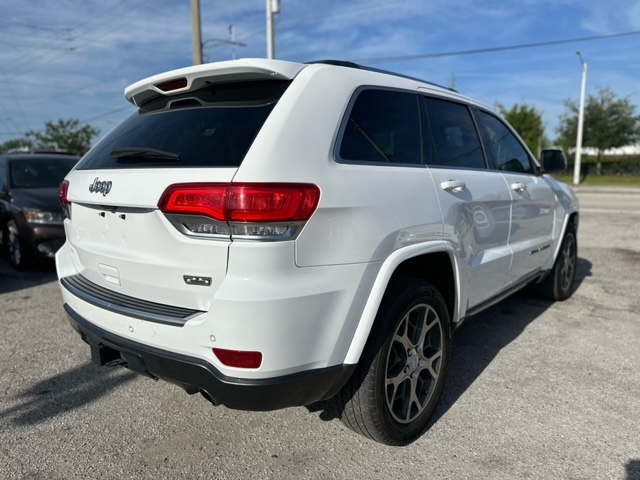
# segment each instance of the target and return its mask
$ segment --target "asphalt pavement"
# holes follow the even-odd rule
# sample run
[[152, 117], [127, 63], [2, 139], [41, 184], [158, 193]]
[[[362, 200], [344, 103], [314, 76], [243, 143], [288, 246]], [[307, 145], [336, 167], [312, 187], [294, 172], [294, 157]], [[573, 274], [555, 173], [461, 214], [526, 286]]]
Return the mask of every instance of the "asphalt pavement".
[[577, 188], [582, 207], [579, 235], [578, 291], [567, 301], [553, 304], [520, 293], [467, 321], [455, 334], [450, 375], [443, 400], [426, 435], [407, 447], [387, 447], [372, 442], [343, 427], [328, 404], [262, 413], [240, 412], [212, 406], [198, 395], [189, 396], [177, 387], [138, 376], [123, 369], [98, 368], [89, 362], [89, 350], [66, 321], [53, 268], [48, 264], [28, 272], [14, 273], [3, 259], [0, 264], [0, 479], [343, 479], [604, 479], [640, 480], [640, 292], [640, 189]]

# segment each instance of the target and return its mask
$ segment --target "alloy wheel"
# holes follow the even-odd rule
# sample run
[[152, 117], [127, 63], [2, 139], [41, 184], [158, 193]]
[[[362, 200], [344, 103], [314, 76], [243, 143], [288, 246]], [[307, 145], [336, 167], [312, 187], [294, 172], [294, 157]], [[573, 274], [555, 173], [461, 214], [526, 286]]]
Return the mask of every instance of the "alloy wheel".
[[18, 233], [16, 229], [13, 225], [10, 225], [7, 230], [8, 236], [8, 245], [9, 257], [12, 264], [16, 266], [20, 265], [22, 260], [22, 255], [20, 241]]
[[443, 350], [443, 331], [441, 321], [435, 310], [427, 304], [418, 304], [411, 308], [400, 321], [391, 343], [387, 357], [385, 381], [386, 402], [391, 416], [399, 423], [408, 424], [417, 418], [425, 409], [434, 393], [441, 370]]
[[560, 282], [562, 290], [565, 291], [571, 288], [574, 280], [576, 267], [576, 246], [575, 237], [572, 235], [568, 235], [565, 239], [561, 252], [562, 260], [562, 264], [560, 270]]

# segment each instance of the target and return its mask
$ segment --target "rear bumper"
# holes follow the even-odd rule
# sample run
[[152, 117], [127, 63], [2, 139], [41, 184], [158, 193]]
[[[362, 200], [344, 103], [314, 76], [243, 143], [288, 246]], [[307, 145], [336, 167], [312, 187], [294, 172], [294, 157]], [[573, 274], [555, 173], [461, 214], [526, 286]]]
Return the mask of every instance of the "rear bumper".
[[155, 379], [162, 379], [181, 386], [189, 393], [201, 392], [215, 405], [221, 404], [234, 409], [261, 411], [306, 405], [333, 397], [352, 375], [356, 365], [340, 365], [272, 378], [262, 379], [245, 379], [225, 376], [209, 363], [203, 360], [155, 348], [126, 339], [108, 332], [90, 323], [65, 303], [64, 307], [69, 316], [70, 323], [91, 348], [92, 362], [101, 365], [121, 365], [131, 370]]

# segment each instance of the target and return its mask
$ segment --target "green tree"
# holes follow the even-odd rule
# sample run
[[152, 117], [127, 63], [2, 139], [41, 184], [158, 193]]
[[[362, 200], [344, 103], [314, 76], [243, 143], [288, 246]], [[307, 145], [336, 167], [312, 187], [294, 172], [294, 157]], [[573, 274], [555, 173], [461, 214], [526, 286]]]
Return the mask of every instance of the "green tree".
[[539, 155], [541, 150], [549, 143], [544, 134], [544, 124], [541, 113], [535, 107], [525, 104], [515, 104], [508, 110], [503, 106], [498, 103], [497, 108], [501, 114], [511, 125], [525, 142], [529, 148], [534, 154]]
[[6, 153], [12, 151], [22, 151], [27, 150], [27, 151], [32, 149], [32, 141], [26, 137], [22, 139], [15, 139], [9, 140], [1, 144], [0, 145], [0, 153]]
[[89, 125], [81, 125], [78, 119], [63, 120], [61, 119], [56, 122], [46, 122], [44, 132], [37, 132], [31, 131], [27, 133], [27, 137], [32, 140], [35, 147], [39, 149], [49, 149], [63, 151], [79, 155], [83, 155], [90, 148], [92, 139], [99, 134], [98, 130]]
[[[640, 140], [640, 117], [636, 113], [636, 107], [628, 97], [620, 98], [609, 88], [598, 88], [597, 94], [588, 96], [585, 103], [583, 130], [583, 146], [595, 148], [597, 152], [597, 173], [600, 174], [602, 153], [607, 149], [621, 147], [634, 144]], [[560, 123], [557, 129], [558, 137], [558, 143], [567, 149], [574, 148], [576, 144], [579, 109], [579, 103], [568, 98], [565, 102], [565, 111], [560, 118]]]

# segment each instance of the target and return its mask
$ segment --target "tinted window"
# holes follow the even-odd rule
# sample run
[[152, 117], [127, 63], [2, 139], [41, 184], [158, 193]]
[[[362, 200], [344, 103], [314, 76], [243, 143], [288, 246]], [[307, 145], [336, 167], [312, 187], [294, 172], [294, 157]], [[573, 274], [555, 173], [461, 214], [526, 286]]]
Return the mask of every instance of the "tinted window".
[[432, 98], [426, 98], [427, 111], [430, 130], [435, 151], [435, 155], [430, 164], [449, 167], [486, 169], [486, 163], [475, 125], [468, 107], [453, 102]]
[[479, 116], [482, 127], [483, 140], [487, 149], [493, 160], [495, 167], [500, 170], [513, 172], [526, 173], [532, 173], [533, 171], [528, 153], [522, 145], [503, 122], [492, 115], [483, 112], [479, 112]]
[[422, 164], [420, 131], [419, 98], [416, 94], [385, 90], [364, 90], [358, 94], [347, 120], [338, 155], [342, 160], [404, 164]]
[[[133, 114], [102, 140], [79, 164], [78, 169], [95, 169], [157, 167], [199, 167], [203, 166], [226, 167], [239, 166], [263, 124], [287, 86], [290, 82], [262, 81], [208, 86], [198, 91], [170, 97], [157, 97], [148, 102], [137, 112]], [[113, 158], [112, 151], [132, 149], [154, 149], [179, 155], [180, 161], [170, 161], [148, 156], [134, 156]]]
[[68, 158], [49, 158], [19, 159], [9, 160], [10, 181], [13, 188], [57, 188], [67, 174], [77, 162], [77, 157], [72, 157]]

